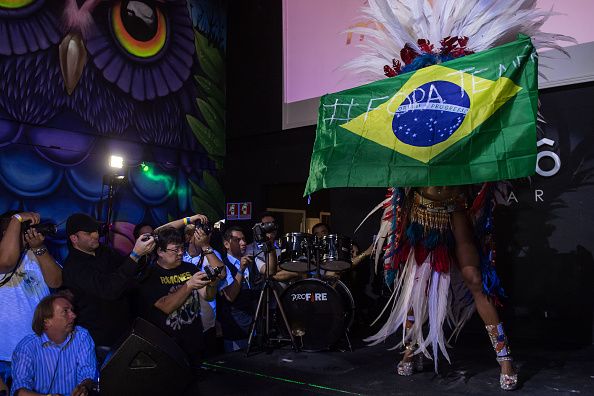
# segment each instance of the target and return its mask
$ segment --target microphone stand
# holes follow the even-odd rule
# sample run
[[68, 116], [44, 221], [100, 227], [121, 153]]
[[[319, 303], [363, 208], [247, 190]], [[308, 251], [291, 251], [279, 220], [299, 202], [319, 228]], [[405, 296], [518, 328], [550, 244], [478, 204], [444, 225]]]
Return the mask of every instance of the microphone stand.
[[[265, 263], [266, 271], [264, 285], [260, 293], [256, 311], [250, 327], [246, 357], [250, 354], [257, 324], [260, 323], [258, 328], [262, 329], [262, 320], [265, 319], [265, 325], [262, 331], [261, 346], [263, 349], [268, 350], [272, 348], [271, 341], [290, 341], [294, 351], [298, 351], [297, 347], [280, 298], [276, 290], [272, 285], [272, 280], [270, 275], [269, 260], [269, 255], [274, 249], [271, 242], [267, 240], [262, 246], [262, 251], [265, 256]], [[269, 307], [270, 299], [270, 291], [272, 291], [277, 304], [277, 308], [281, 313], [283, 321], [290, 339], [279, 338], [273, 339], [270, 336], [270, 311]]]

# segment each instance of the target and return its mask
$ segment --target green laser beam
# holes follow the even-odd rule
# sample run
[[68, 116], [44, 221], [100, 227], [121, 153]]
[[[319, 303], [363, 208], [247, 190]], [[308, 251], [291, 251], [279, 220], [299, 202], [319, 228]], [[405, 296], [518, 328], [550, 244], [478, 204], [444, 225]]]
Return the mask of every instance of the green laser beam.
[[295, 384], [309, 386], [309, 387], [327, 390], [339, 393], [354, 395], [363, 395], [361, 394], [348, 391], [326, 386], [303, 382], [303, 381], [294, 380], [286, 378], [273, 376], [261, 373], [228, 367], [223, 366], [205, 362], [201, 365], [209, 367], [218, 368], [225, 370], [237, 372], [245, 374], [278, 381]]

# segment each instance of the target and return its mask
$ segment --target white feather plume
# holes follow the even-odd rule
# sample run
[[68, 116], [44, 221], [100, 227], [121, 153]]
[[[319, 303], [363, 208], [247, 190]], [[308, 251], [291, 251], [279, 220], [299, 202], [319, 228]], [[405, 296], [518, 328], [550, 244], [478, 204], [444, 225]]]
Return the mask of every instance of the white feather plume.
[[362, 55], [345, 64], [342, 69], [354, 72], [364, 83], [384, 78], [383, 65], [391, 65], [393, 59], [400, 59], [400, 51], [406, 43], [418, 51], [417, 39], [427, 39], [438, 48], [441, 39], [450, 36], [465, 36], [469, 38], [467, 48], [475, 52], [482, 51], [515, 40], [519, 32], [530, 36], [539, 54], [547, 48], [567, 53], [557, 42], [563, 41], [576, 43], [572, 37], [540, 31], [544, 22], [550, 17], [557, 14], [552, 10], [536, 9], [536, 0], [432, 0], [433, 6], [429, 0], [368, 0], [368, 4], [362, 8], [362, 17], [370, 27], [359, 27], [350, 31], [365, 35], [364, 41], [357, 46], [362, 47]]

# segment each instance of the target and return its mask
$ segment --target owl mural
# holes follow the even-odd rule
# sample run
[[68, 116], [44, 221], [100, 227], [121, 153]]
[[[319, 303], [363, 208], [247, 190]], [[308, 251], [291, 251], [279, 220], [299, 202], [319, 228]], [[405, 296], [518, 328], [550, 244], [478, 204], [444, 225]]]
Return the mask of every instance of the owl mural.
[[224, 71], [218, 49], [212, 48], [194, 27], [186, 0], [149, 1], [145, 0], [0, 0], [0, 184], [0, 212], [14, 208], [41, 212], [43, 218], [60, 223], [71, 213], [79, 211], [102, 217], [104, 190], [102, 183], [107, 158], [111, 152], [125, 156], [128, 184], [119, 188], [114, 203], [115, 217], [124, 233], [136, 223], [143, 221], [159, 224], [187, 212], [204, 208], [213, 216], [221, 209], [222, 190], [211, 173], [221, 166], [221, 158], [224, 153], [224, 91], [222, 87]]

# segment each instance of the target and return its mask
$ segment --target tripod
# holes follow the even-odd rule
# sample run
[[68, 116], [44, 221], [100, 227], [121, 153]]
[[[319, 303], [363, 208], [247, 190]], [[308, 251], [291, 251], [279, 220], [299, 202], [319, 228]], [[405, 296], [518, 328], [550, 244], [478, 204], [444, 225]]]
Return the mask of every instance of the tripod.
[[[264, 350], [272, 348], [271, 341], [290, 341], [294, 351], [298, 350], [283, 307], [277, 291], [272, 286], [272, 280], [270, 279], [269, 258], [269, 253], [274, 249], [270, 241], [266, 241], [262, 246], [262, 251], [265, 257], [265, 261], [266, 273], [263, 287], [260, 293], [256, 310], [250, 329], [247, 348], [245, 356], [249, 356], [254, 338], [256, 327], [259, 323], [262, 330], [262, 321], [265, 321], [261, 336], [262, 340], [260, 345]], [[277, 304], [277, 308], [281, 313], [283, 321], [290, 339], [278, 338], [270, 338], [270, 291], [272, 291]]]

